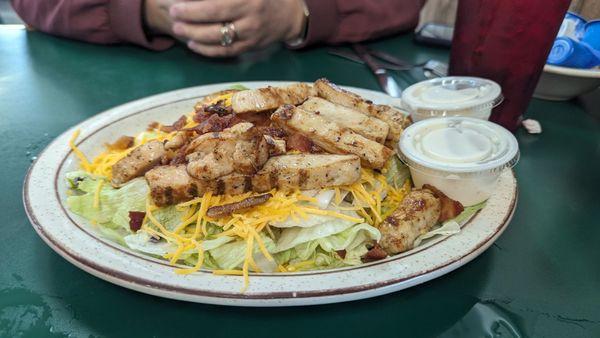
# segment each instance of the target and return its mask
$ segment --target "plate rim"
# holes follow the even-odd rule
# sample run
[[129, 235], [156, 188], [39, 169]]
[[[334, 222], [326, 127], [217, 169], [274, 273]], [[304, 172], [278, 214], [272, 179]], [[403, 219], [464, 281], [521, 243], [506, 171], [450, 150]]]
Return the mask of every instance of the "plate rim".
[[[264, 306], [264, 303], [257, 303], [225, 304], [219, 300], [225, 298], [237, 300], [267, 300], [314, 299], [310, 303], [294, 304], [285, 303], [280, 305], [303, 305], [329, 303], [364, 298], [395, 291], [416, 285], [432, 279], [449, 272], [465, 264], [476, 257], [491, 245], [502, 233], [508, 225], [514, 214], [518, 198], [518, 186], [513, 170], [511, 175], [515, 181], [513, 197], [508, 210], [499, 226], [495, 228], [494, 232], [470, 251], [453, 260], [446, 262], [442, 265], [405, 277], [345, 288], [339, 288], [314, 291], [255, 293], [249, 294], [213, 292], [201, 290], [188, 289], [146, 279], [128, 274], [118, 270], [106, 271], [107, 269], [82, 256], [77, 256], [69, 252], [62, 247], [49, 235], [45, 232], [31, 205], [29, 193], [31, 174], [39, 160], [57, 140], [83, 124], [101, 115], [123, 106], [163, 96], [168, 96], [180, 91], [206, 87], [211, 85], [204, 85], [174, 90], [145, 97], [116, 106], [87, 118], [59, 135], [38, 154], [38, 159], [31, 164], [24, 179], [22, 195], [27, 216], [34, 229], [47, 245], [68, 261], [85, 271], [110, 282], [135, 290], [163, 297], [207, 303], [230, 305]], [[236, 82], [212, 84], [218, 86], [225, 86], [233, 84], [269, 83], [274, 84], [293, 83], [286, 81], [263, 81], [245, 82]], [[84, 138], [91, 137], [94, 133], [120, 120], [144, 112], [138, 111], [113, 120], [99, 128]], [[406, 286], [398, 283], [413, 279], [416, 283]], [[205, 298], [200, 300], [185, 298], [185, 294]], [[364, 91], [369, 89], [353, 87], [344, 87], [350, 90], [357, 89]], [[328, 300], [327, 297], [334, 297], [342, 295], [342, 299]], [[62, 160], [55, 174], [58, 175], [64, 161]], [[167, 104], [189, 99], [190, 98], [171, 101]], [[367, 264], [356, 267], [368, 267]], [[67, 153], [65, 160], [71, 154]], [[300, 274], [290, 274], [295, 277]], [[391, 263], [387, 261], [379, 264]], [[365, 293], [364, 297], [359, 295]], [[329, 271], [333, 273], [338, 271]]]

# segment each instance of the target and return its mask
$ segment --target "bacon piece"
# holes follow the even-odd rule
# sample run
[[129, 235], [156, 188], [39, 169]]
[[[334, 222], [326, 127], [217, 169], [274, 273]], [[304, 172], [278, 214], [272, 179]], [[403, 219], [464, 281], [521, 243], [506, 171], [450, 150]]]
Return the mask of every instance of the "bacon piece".
[[299, 133], [295, 133], [290, 136], [287, 140], [286, 146], [288, 151], [293, 150], [299, 151], [303, 153], [317, 153], [322, 152], [321, 148], [315, 144], [307, 137]]
[[206, 106], [203, 106], [202, 109], [203, 110], [205, 114], [218, 114], [219, 116], [223, 116], [228, 115], [233, 113], [231, 106], [229, 106], [225, 105], [225, 100], [219, 100], [214, 104]]
[[145, 212], [135, 211], [129, 211], [129, 220], [130, 218], [129, 224], [131, 231], [136, 232], [141, 229], [142, 224], [146, 214]]
[[442, 192], [433, 186], [428, 184], [424, 184], [422, 189], [427, 189], [431, 191], [435, 197], [439, 199], [441, 204], [441, 212], [438, 221], [443, 222], [456, 217], [465, 210], [464, 209], [463, 205], [459, 202], [448, 197]]
[[187, 129], [188, 130], [194, 131], [200, 135], [205, 134], [211, 132], [220, 132], [227, 128], [239, 123], [244, 122], [244, 120], [240, 119], [234, 114], [227, 115], [223, 116], [219, 116], [218, 114], [212, 114], [212, 115], [198, 124], [197, 126]]
[[218, 218], [228, 216], [237, 211], [249, 209], [265, 203], [273, 196], [269, 193], [261, 195], [249, 197], [239, 202], [226, 204], [219, 206], [210, 207], [207, 211], [207, 215], [212, 218]]
[[361, 257], [361, 260], [365, 263], [380, 260], [386, 258], [388, 255], [386, 251], [377, 243], [368, 251], [368, 252]]
[[181, 130], [186, 124], [187, 123], [187, 119], [185, 115], [182, 115], [180, 118], [171, 125], [161, 126], [160, 129], [162, 131], [168, 133], [175, 131]]
[[345, 259], [347, 253], [346, 250], [337, 250], [336, 253], [341, 257], [339, 258]]
[[109, 144], [109, 143], [105, 144], [106, 148], [110, 150], [124, 150], [129, 148], [133, 146], [134, 144], [134, 137], [128, 136], [122, 136], [114, 142]]
[[150, 131], [157, 129], [161, 130], [161, 131], [169, 133], [175, 131], [181, 130], [186, 124], [187, 123], [187, 119], [185, 115], [181, 115], [180, 118], [171, 125], [161, 125], [159, 122], [155, 121], [152, 122], [148, 125], [147, 130]]

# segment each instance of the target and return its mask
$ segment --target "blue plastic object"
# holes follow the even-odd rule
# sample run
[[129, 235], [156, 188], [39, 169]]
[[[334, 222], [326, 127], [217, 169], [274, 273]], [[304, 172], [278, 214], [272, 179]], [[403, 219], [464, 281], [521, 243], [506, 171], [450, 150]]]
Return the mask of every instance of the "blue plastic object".
[[556, 39], [548, 57], [547, 63], [550, 64], [566, 67], [579, 68], [591, 68], [597, 65], [600, 65], [600, 53], [596, 53], [592, 48], [585, 44], [576, 41], [567, 37], [560, 37]]
[[557, 37], [568, 37], [578, 41], [583, 37], [585, 29], [586, 22], [587, 21], [580, 16], [572, 12], [567, 12], [558, 32]]
[[585, 26], [585, 31], [582, 40], [584, 42], [590, 46], [597, 51], [600, 52], [600, 20], [589, 21]]

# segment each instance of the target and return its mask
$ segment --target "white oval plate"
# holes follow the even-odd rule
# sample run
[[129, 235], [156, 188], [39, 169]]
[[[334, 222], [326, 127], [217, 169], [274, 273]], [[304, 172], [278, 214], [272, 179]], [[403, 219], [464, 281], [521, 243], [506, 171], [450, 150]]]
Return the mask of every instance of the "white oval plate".
[[[249, 288], [241, 294], [242, 278], [237, 276], [215, 276], [207, 270], [188, 275], [177, 275], [166, 262], [135, 252], [101, 237], [90, 223], [68, 211], [62, 202], [66, 199], [65, 173], [77, 169], [77, 163], [67, 143], [76, 129], [82, 130], [78, 145], [89, 158], [99, 153], [104, 143], [126, 134], [131, 135], [143, 131], [150, 121], [170, 123], [183, 114], [190, 112], [199, 97], [230, 87], [232, 82], [178, 90], [134, 101], [99, 114], [68, 130], [53, 141], [38, 157], [25, 178], [23, 196], [26, 212], [38, 235], [55, 251], [74, 265], [104, 280], [138, 291], [158, 296], [194, 302], [241, 306], [281, 306], [321, 304], [348, 301], [372, 297], [404, 289], [433, 279], [464, 265], [487, 249], [505, 229], [514, 212], [517, 196], [517, 184], [512, 171], [506, 171], [501, 177], [496, 193], [488, 202], [487, 206], [468, 222], [459, 234], [443, 238], [436, 238], [413, 250], [387, 259], [354, 267], [301, 273], [251, 274]], [[394, 100], [382, 93], [356, 88], [347, 88], [377, 103], [390, 103]], [[287, 82], [241, 82], [249, 88], [288, 84]]]

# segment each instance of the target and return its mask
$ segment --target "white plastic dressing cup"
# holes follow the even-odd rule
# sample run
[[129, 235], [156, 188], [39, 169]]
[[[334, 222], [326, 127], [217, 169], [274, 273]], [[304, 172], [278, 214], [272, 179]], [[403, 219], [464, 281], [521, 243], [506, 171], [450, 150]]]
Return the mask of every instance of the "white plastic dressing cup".
[[490, 116], [492, 109], [502, 102], [501, 88], [496, 82], [486, 79], [474, 77], [444, 77], [420, 82], [413, 85], [404, 90], [402, 96], [402, 107], [410, 113], [412, 120], [416, 122], [427, 118], [447, 116], [465, 116], [487, 120]]
[[513, 167], [518, 162], [519, 156], [518, 144], [514, 135], [502, 127], [494, 123], [480, 119], [465, 117], [430, 118], [415, 123], [404, 130], [399, 143], [399, 155], [402, 161], [409, 167], [414, 184], [417, 188], [421, 188], [423, 184], [430, 184], [443, 192], [451, 198], [460, 202], [467, 207], [487, 200], [494, 192], [499, 176], [503, 171]]

